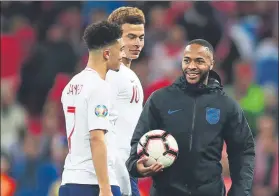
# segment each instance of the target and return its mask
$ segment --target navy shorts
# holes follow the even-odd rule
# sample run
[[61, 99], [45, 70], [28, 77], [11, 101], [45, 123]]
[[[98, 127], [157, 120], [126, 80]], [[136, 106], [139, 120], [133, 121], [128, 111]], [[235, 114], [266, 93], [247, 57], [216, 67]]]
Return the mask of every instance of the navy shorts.
[[[59, 189], [59, 196], [95, 196], [99, 196], [99, 187], [98, 185], [94, 185], [76, 184], [64, 184], [66, 185], [61, 185]], [[117, 186], [111, 186], [111, 191], [112, 189], [113, 196], [121, 196], [120, 188]]]
[[132, 196], [140, 196], [139, 190], [138, 187], [138, 182], [137, 178], [130, 177], [130, 181], [132, 193]]

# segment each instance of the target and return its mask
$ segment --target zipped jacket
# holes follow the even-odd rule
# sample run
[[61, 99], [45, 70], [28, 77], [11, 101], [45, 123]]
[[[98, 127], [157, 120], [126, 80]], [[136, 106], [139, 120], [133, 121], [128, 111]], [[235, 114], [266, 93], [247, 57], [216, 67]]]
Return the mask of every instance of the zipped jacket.
[[137, 151], [137, 146], [140, 139], [145, 133], [151, 130], [160, 129], [169, 133], [177, 140], [179, 151], [177, 159], [171, 167], [167, 168], [153, 176], [153, 186], [150, 195], [153, 196], [223, 196], [226, 194], [222, 176], [222, 166], [220, 162], [222, 154], [223, 143], [226, 142], [232, 182], [232, 186], [227, 196], [249, 196], [251, 192], [254, 168], [255, 151], [254, 140], [250, 129], [242, 110], [236, 102], [225, 94], [222, 88], [220, 78], [216, 72], [210, 71], [208, 85], [202, 85], [194, 88], [186, 83], [184, 76], [177, 79], [172, 85], [158, 90], [153, 93], [146, 103], [134, 132], [131, 142], [131, 151], [130, 156], [126, 163], [130, 175], [134, 177], [142, 177], [137, 170], [136, 163], [139, 158]]

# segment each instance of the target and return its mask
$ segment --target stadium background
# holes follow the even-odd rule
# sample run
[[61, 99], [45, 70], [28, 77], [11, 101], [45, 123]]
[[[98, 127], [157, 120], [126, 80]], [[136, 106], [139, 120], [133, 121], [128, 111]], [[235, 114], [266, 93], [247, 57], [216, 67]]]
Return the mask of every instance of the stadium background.
[[[154, 90], [169, 84], [181, 73], [180, 68], [181, 54], [187, 41], [196, 38], [203, 38], [212, 43], [216, 51], [217, 63], [215, 69], [221, 75], [226, 92], [237, 99], [245, 112], [255, 136], [257, 153], [253, 196], [273, 196], [278, 190], [278, 107], [277, 103], [278, 81], [278, 2], [148, 2], [144, 1], [134, 2], [127, 1], [115, 2], [32, 2], [28, 1], [20, 2], [7, 2], [1, 2], [1, 196], [10, 196], [14, 195], [25, 196], [53, 196], [57, 195], [63, 164], [67, 151], [67, 141], [65, 135], [63, 114], [61, 116], [60, 93], [73, 74], [84, 68], [87, 58], [87, 51], [81, 39], [83, 31], [87, 24], [105, 19], [111, 11], [120, 6], [128, 5], [137, 6], [145, 12], [147, 22], [146, 27], [145, 47], [139, 59], [132, 62], [132, 69], [140, 76], [145, 92], [145, 100]], [[230, 182], [227, 159], [224, 150], [222, 161], [226, 186], [230, 187]], [[147, 196], [150, 185], [150, 179], [141, 179], [140, 184], [142, 196]]]

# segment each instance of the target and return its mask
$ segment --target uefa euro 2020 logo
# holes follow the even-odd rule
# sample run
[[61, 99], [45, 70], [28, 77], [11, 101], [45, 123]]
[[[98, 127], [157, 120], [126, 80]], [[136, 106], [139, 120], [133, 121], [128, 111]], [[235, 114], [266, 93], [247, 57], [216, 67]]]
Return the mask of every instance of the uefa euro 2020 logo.
[[106, 106], [104, 105], [97, 105], [95, 109], [95, 115], [99, 117], [106, 117], [108, 113], [108, 110]]

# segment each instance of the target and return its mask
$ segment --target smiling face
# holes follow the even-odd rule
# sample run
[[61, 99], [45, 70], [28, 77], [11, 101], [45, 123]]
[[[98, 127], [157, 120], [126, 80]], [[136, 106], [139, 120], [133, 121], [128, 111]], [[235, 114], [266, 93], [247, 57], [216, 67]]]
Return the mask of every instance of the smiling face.
[[126, 58], [131, 59], [136, 59], [138, 58], [140, 53], [144, 46], [144, 24], [131, 24], [125, 23], [127, 24], [123, 24], [122, 27], [123, 32], [122, 36], [125, 47], [125, 52]]
[[207, 83], [209, 72], [213, 67], [214, 62], [213, 59], [213, 55], [209, 48], [196, 44], [187, 45], [184, 51], [184, 55], [182, 61], [182, 69], [186, 79], [189, 84], [195, 84], [202, 83], [207, 84]]
[[122, 62], [122, 58], [125, 56], [124, 51], [124, 46], [122, 38], [120, 38], [107, 50], [109, 51], [104, 51], [109, 53], [109, 58], [107, 59], [107, 63], [108, 69], [115, 71], [118, 71]]

